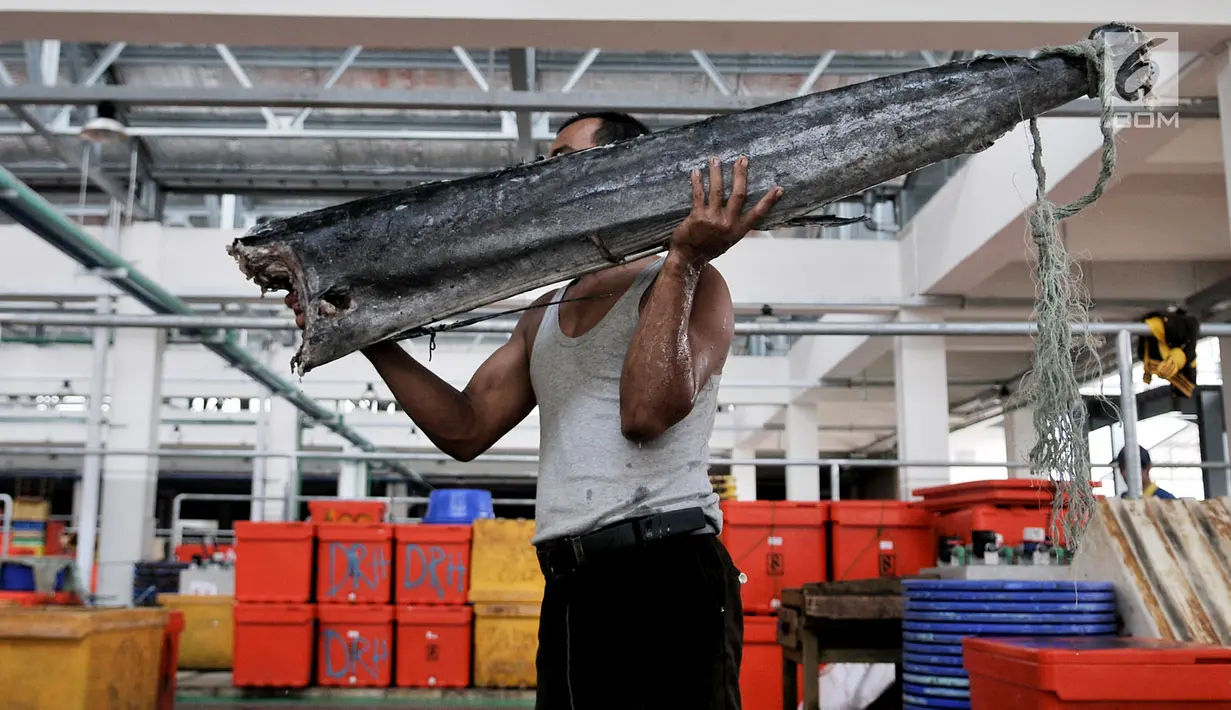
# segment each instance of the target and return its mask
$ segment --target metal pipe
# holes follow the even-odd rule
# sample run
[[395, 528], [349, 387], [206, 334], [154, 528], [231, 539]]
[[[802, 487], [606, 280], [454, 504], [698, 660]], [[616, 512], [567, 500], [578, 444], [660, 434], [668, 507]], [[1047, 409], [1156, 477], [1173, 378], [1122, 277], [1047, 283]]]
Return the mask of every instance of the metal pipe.
[[[68, 447], [0, 446], [0, 456], [77, 456], [95, 452], [102, 456], [148, 456], [213, 459], [248, 459], [260, 457], [283, 458], [293, 457], [305, 460], [407, 461], [450, 462], [455, 460], [441, 452], [345, 452], [329, 451], [259, 452], [251, 450], [205, 449], [166, 449], [100, 450], [93, 452], [82, 448]], [[829, 466], [835, 463], [847, 467], [867, 468], [918, 467], [991, 468], [1030, 468], [1030, 462], [1000, 461], [921, 461], [890, 459], [837, 458], [809, 459], [773, 458], [731, 458], [711, 457], [707, 463], [712, 466], [750, 465], [771, 466]], [[475, 463], [515, 463], [538, 464], [539, 456], [531, 454], [486, 454], [474, 459]], [[1177, 469], [1182, 468], [1221, 469], [1231, 465], [1229, 461], [1201, 461], [1196, 462], [1162, 463], [1153, 464], [1154, 468]], [[1090, 462], [1091, 468], [1114, 468], [1114, 464]]]
[[[1029, 322], [837, 322], [818, 321], [814, 322], [736, 322], [734, 331], [738, 334], [813, 336], [821, 335], [894, 336], [1032, 336], [1036, 331], [1036, 324]], [[119, 327], [158, 328], [193, 330], [297, 330], [293, 319], [275, 317], [252, 317], [193, 315], [109, 315], [105, 317], [82, 312], [68, 314], [60, 313], [0, 312], [0, 324], [38, 326]], [[1137, 335], [1149, 335], [1149, 328], [1143, 323], [1096, 323], [1072, 326], [1073, 332], [1100, 335], [1117, 335], [1121, 332]], [[517, 323], [508, 319], [495, 319], [457, 329], [470, 333], [509, 334]], [[1231, 324], [1211, 323], [1202, 326], [1202, 336], [1220, 337], [1231, 336]], [[443, 321], [438, 325], [447, 326], [454, 321]]]
[[[91, 580], [95, 554], [101, 489], [102, 467], [102, 457], [96, 454], [89, 454], [84, 457], [82, 469], [81, 496], [78, 506], [79, 518], [76, 522], [80, 530], [76, 552], [77, 565], [83, 580]], [[86, 441], [86, 449], [99, 449], [102, 445], [103, 408], [108, 357], [110, 348], [111, 330], [106, 328], [98, 328], [93, 331], [93, 358], [88, 397], [88, 411]], [[111, 297], [106, 293], [98, 298], [97, 308], [100, 315], [108, 315], [111, 307]]]
[[[1143, 490], [1141, 464], [1138, 452], [1137, 417], [1136, 399], [1133, 387], [1132, 376], [1133, 359], [1131, 334], [1126, 330], [1121, 330], [1117, 335], [1116, 345], [1120, 385], [1120, 418], [1123, 430], [1123, 449], [1125, 453], [1125, 464], [1124, 473], [1128, 498], [1141, 499]], [[1115, 485], [1117, 495], [1120, 494], [1118, 481]]]
[[9, 553], [12, 530], [12, 519], [15, 511], [13, 498], [8, 494], [0, 494], [0, 504], [3, 504], [3, 521], [0, 527], [0, 558], [7, 558]]
[[829, 471], [831, 494], [830, 499], [833, 501], [839, 501], [840, 471], [840, 467], [838, 463], [834, 462], [830, 464]]

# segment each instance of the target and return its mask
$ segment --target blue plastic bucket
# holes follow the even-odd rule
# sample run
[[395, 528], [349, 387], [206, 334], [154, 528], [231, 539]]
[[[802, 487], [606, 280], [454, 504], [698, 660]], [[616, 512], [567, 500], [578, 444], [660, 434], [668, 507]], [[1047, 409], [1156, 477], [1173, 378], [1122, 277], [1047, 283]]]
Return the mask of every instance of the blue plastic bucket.
[[[33, 567], [18, 561], [9, 560], [0, 563], [0, 591], [25, 592], [36, 592], [35, 576]], [[68, 585], [68, 569], [61, 569], [57, 575], [56, 582], [56, 591], [63, 591]]]
[[422, 522], [432, 524], [471, 524], [475, 519], [494, 518], [492, 499], [490, 491], [478, 489], [439, 489], [431, 491], [426, 514]]

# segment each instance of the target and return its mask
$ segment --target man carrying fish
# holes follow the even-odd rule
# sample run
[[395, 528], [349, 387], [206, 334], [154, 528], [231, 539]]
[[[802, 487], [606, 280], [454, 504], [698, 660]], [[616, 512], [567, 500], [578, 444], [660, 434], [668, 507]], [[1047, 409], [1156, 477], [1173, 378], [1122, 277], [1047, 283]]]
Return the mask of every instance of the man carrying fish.
[[[730, 166], [730, 195], [725, 199], [723, 168], [715, 158], [680, 181], [679, 190], [691, 190], [692, 210], [673, 232], [665, 255], [646, 257], [583, 276], [540, 298], [521, 317], [510, 339], [484, 362], [461, 392], [439, 378], [392, 341], [362, 350], [411, 419], [444, 453], [464, 462], [481, 455], [538, 407], [541, 437], [534, 541], [546, 582], [540, 618], [536, 707], [542, 710], [738, 709], [742, 632], [739, 571], [717, 537], [723, 522], [708, 476], [708, 456], [720, 376], [733, 338], [733, 307], [727, 284], [710, 262], [743, 238], [783, 194], [776, 186], [749, 207], [746, 158]], [[621, 113], [575, 115], [559, 131], [548, 158], [649, 134], [645, 125]], [[293, 293], [286, 298], [303, 328], [302, 312]]]

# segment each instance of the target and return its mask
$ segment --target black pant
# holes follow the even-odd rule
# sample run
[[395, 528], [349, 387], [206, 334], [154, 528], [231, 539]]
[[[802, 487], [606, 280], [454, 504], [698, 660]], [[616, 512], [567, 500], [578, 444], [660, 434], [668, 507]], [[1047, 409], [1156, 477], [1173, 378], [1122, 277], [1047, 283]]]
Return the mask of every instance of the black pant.
[[710, 533], [664, 539], [589, 562], [565, 578], [555, 580], [548, 574], [541, 611], [537, 663], [537, 710], [740, 710], [739, 677], [743, 638], [739, 572], [724, 546]]

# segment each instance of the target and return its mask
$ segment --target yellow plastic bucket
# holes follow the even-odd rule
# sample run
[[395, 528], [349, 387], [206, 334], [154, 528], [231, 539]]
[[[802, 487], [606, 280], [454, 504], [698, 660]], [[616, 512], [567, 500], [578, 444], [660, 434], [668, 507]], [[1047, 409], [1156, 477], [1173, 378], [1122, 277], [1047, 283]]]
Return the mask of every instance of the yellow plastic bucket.
[[181, 611], [184, 616], [184, 628], [180, 638], [178, 668], [183, 670], [214, 671], [231, 670], [233, 665], [234, 631], [233, 613], [234, 599], [230, 596], [158, 594], [158, 602], [160, 606]]

